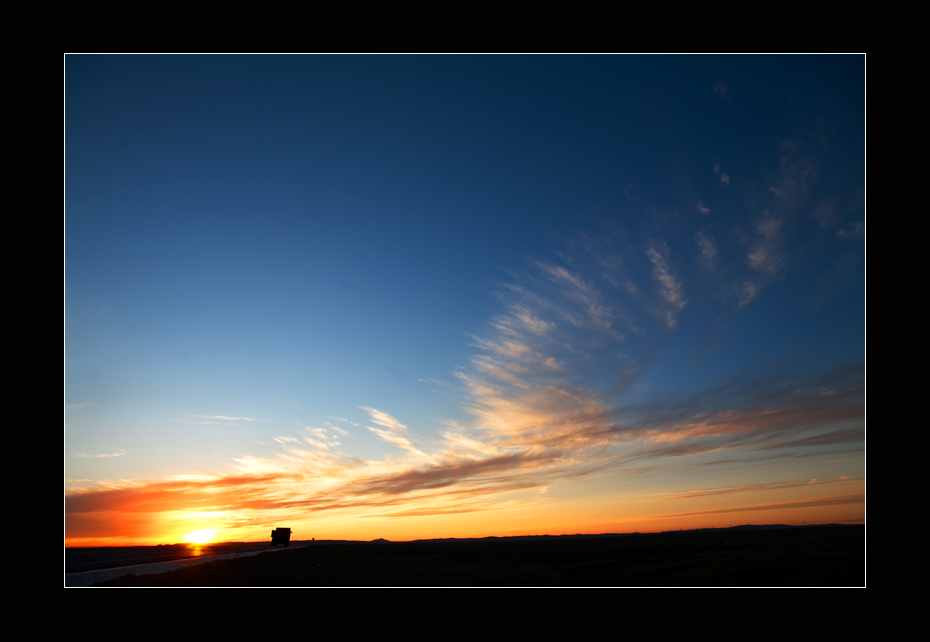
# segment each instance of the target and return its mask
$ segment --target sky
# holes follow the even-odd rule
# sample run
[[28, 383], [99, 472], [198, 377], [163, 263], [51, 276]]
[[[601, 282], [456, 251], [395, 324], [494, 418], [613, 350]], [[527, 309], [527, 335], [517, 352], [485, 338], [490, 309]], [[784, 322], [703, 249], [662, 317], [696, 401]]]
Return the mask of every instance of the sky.
[[291, 527], [295, 539], [385, 539], [659, 531], [743, 524], [865, 523], [865, 57], [860, 56], [66, 56], [65, 61], [64, 419], [65, 537], [67, 546], [266, 540], [274, 527]]

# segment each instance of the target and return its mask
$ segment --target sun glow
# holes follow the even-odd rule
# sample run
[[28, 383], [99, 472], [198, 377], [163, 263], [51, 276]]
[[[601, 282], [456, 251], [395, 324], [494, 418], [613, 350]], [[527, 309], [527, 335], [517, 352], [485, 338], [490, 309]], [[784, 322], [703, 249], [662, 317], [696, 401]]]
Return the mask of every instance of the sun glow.
[[185, 536], [184, 541], [188, 543], [201, 544], [205, 544], [211, 542], [214, 536], [216, 531], [212, 530], [201, 530], [189, 534]]

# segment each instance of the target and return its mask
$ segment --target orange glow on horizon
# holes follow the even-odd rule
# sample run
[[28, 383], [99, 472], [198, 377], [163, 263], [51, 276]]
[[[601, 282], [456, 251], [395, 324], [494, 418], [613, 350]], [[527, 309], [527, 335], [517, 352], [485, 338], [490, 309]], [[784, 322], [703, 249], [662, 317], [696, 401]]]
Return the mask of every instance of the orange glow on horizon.
[[[271, 528], [282, 526], [301, 534], [293, 539], [370, 540], [380, 538], [397, 541], [431, 538], [653, 532], [734, 526], [746, 524], [865, 523], [864, 479], [837, 478], [728, 486], [704, 485], [667, 492], [615, 491], [585, 494], [568, 487], [550, 487], [546, 492], [519, 490], [495, 503], [473, 500], [470, 511], [451, 511], [445, 497], [422, 494], [409, 500], [419, 508], [392, 512], [385, 505], [366, 506], [358, 505], [307, 514], [301, 510], [266, 512], [260, 510], [276, 508], [274, 501], [267, 508], [255, 502], [256, 493], [250, 493], [250, 506], [228, 510], [236, 496], [228, 487], [237, 487], [228, 480], [209, 480], [211, 486], [225, 489], [212, 498], [228, 500], [222, 511], [203, 510], [193, 513], [182, 509], [187, 502], [202, 496], [195, 485], [186, 485], [174, 497], [158, 484], [130, 489], [104, 490], [75, 497], [96, 499], [94, 504], [74, 504], [75, 512], [68, 513], [66, 546], [113, 546], [166, 544], [180, 542], [198, 546], [219, 541], [269, 541]], [[145, 511], [147, 499], [157, 495], [156, 510]], [[241, 521], [242, 526], [215, 527], [223, 521]]]

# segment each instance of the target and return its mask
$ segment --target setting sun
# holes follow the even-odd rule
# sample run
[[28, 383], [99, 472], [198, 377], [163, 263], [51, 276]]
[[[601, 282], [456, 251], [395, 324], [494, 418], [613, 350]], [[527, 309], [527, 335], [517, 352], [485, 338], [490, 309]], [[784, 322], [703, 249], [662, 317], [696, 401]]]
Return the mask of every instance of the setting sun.
[[201, 530], [189, 534], [184, 538], [187, 543], [204, 544], [211, 542], [215, 534], [215, 530]]

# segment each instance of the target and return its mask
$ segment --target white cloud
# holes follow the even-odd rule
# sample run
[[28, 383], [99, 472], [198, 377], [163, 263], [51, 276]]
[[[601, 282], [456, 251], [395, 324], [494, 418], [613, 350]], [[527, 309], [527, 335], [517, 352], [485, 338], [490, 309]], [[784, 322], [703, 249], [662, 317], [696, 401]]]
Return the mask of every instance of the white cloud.
[[415, 454], [426, 457], [425, 453], [421, 452], [413, 446], [409, 439], [390, 430], [383, 430], [367, 426], [368, 429], [377, 435], [383, 440], [389, 443], [393, 443], [403, 449]]
[[369, 413], [373, 422], [390, 430], [399, 431], [405, 431], [407, 427], [395, 418], [385, 412], [369, 407], [359, 407]]
[[752, 267], [762, 270], [773, 275], [783, 264], [783, 256], [780, 249], [781, 243], [780, 231], [784, 220], [769, 216], [765, 217], [757, 226], [757, 240], [748, 256], [749, 262]]
[[797, 152], [797, 145], [789, 143], [782, 144], [788, 152], [788, 156], [781, 158], [781, 168], [778, 175], [770, 186], [770, 191], [779, 199], [789, 206], [794, 207], [801, 205], [806, 199], [819, 172], [819, 166], [817, 162], [810, 158], [793, 161], [789, 158]]
[[759, 289], [757, 284], [750, 280], [746, 280], [740, 290], [738, 297], [740, 306], [747, 304], [757, 295]]
[[105, 458], [120, 457], [126, 455], [126, 451], [123, 449], [119, 449], [119, 452], [113, 453], [106, 453], [90, 455], [88, 454], [78, 454], [74, 456], [81, 458]]
[[707, 236], [703, 231], [699, 231], [696, 236], [696, 241], [701, 249], [701, 254], [696, 261], [704, 267], [710, 270], [714, 270], [717, 251], [716, 245], [711, 237]]
[[847, 229], [841, 229], [837, 231], [837, 235], [842, 238], [847, 238], [860, 237], [864, 235], [864, 221], [860, 221], [850, 225]]
[[415, 448], [409, 439], [403, 435], [407, 430], [407, 426], [403, 424], [398, 420], [387, 413], [370, 407], [359, 407], [370, 414], [372, 422], [383, 428], [375, 428], [367, 425], [366, 428], [374, 433], [383, 440], [398, 446], [403, 449], [420, 456], [426, 457], [426, 454]]
[[671, 272], [668, 263], [668, 249], [664, 243], [660, 246], [654, 242], [647, 251], [647, 255], [653, 264], [653, 275], [661, 283], [660, 294], [667, 303], [669, 308], [665, 319], [669, 327], [674, 327], [676, 323], [675, 313], [680, 312], [688, 302], [684, 297], [682, 285]]
[[720, 163], [714, 163], [714, 172], [720, 175], [720, 182], [722, 187], [729, 185], [730, 181], [730, 177], [727, 173], [722, 171]]
[[[613, 316], [609, 306], [605, 305], [600, 291], [596, 286], [573, 274], [561, 266], [555, 266], [539, 262], [538, 266], [549, 276], [551, 280], [563, 286], [562, 293], [570, 298], [581, 303], [591, 324], [602, 329], [610, 329], [612, 324]], [[574, 325], [581, 327], [585, 323], [575, 315], [565, 313], [566, 318]]]

